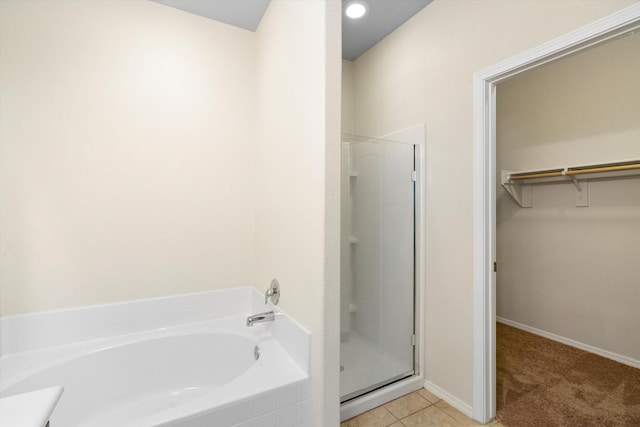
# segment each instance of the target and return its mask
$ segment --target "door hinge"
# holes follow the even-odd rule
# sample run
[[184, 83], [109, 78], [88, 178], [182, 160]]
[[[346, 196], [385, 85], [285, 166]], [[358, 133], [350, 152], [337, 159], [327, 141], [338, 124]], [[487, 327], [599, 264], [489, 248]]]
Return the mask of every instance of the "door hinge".
[[411, 337], [411, 341], [413, 347], [414, 346], [416, 345], [416, 336], [414, 333]]
[[493, 271], [496, 272], [497, 272], [497, 263], [495, 260], [493, 263]]
[[413, 182], [417, 182], [417, 171], [413, 170], [415, 171], [412, 171], [412, 180]]

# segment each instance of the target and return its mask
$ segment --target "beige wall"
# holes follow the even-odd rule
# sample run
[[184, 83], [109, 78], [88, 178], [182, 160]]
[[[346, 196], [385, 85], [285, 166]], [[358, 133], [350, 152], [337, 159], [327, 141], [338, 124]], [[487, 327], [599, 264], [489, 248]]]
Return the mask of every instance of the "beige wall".
[[341, 125], [341, 129], [343, 133], [353, 134], [355, 132], [354, 128], [355, 112], [355, 96], [354, 65], [352, 61], [342, 60], [342, 82]]
[[383, 135], [423, 122], [427, 123], [427, 199], [425, 325], [426, 379], [470, 406], [472, 402], [472, 157], [472, 77], [475, 72], [616, 11], [634, 2], [629, 0], [609, 1], [569, 0], [562, 1], [436, 0], [405, 24], [354, 62], [355, 72], [355, 133], [367, 135]]
[[[497, 274], [497, 315], [513, 321], [640, 361], [640, 341], [636, 339], [640, 318], [637, 303], [640, 299], [640, 177], [619, 179], [593, 180], [589, 183], [590, 207], [574, 207], [574, 184], [533, 185], [533, 208], [520, 209], [500, 187], [497, 194], [497, 256], [500, 267]], [[523, 74], [497, 86], [497, 168], [515, 171], [598, 163], [629, 159], [640, 159], [640, 35], [635, 34]]]
[[339, 56], [340, 30], [328, 27], [339, 21], [340, 6], [338, 2], [272, 1], [257, 31], [257, 109], [258, 115], [256, 156], [256, 285], [265, 289], [272, 277], [278, 277], [282, 290], [281, 306], [312, 332], [313, 419], [316, 426], [338, 425], [339, 392], [338, 387], [339, 363], [338, 311], [339, 253], [339, 149], [340, 67]]
[[608, 162], [640, 157], [640, 34], [636, 33], [564, 59], [529, 71], [498, 85], [497, 96], [498, 115], [497, 154], [498, 164], [515, 171]]
[[253, 284], [254, 244], [255, 34], [145, 0], [121, 1], [0, 1], [0, 155], [1, 241], [0, 274], [1, 312], [5, 315]]

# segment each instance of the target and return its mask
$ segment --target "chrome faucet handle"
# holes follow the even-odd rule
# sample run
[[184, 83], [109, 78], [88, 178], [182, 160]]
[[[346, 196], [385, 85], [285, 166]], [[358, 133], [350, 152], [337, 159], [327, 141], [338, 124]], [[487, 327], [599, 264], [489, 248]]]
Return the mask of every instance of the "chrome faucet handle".
[[269, 287], [265, 293], [265, 306], [270, 298], [273, 304], [276, 305], [278, 304], [280, 295], [280, 288], [278, 280], [274, 278], [271, 282]]

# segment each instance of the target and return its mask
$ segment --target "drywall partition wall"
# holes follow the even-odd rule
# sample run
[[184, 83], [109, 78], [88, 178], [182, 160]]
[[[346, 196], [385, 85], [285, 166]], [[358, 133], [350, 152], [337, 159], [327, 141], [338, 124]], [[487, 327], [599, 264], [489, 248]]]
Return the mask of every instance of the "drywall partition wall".
[[340, 129], [340, 3], [333, 0], [328, 2], [310, 1], [272, 1], [257, 31], [257, 136], [256, 159], [256, 286], [266, 288], [273, 277], [278, 277], [282, 290], [280, 305], [312, 332], [312, 379], [313, 419], [316, 426], [338, 425], [339, 392], [338, 387], [339, 365], [339, 259]]
[[[499, 264], [497, 275], [497, 316], [634, 360], [640, 367], [640, 341], [636, 339], [640, 318], [637, 303], [640, 299], [640, 177], [592, 180], [588, 183], [589, 207], [577, 207], [574, 202], [576, 187], [571, 183], [533, 185], [533, 209], [520, 209], [502, 188], [497, 189], [497, 257]], [[530, 71], [497, 86], [497, 169], [526, 170], [608, 162], [626, 159], [640, 160], [640, 33], [622, 38]]]
[[355, 72], [355, 133], [367, 135], [383, 135], [416, 123], [427, 122], [429, 131], [426, 152], [426, 218], [425, 365], [426, 385], [467, 413], [471, 414], [473, 341], [472, 308], [473, 293], [472, 278], [473, 263], [472, 256], [472, 77], [475, 72], [623, 8], [634, 1], [591, 1], [569, 0], [560, 2], [534, 1], [465, 0], [451, 1], [436, 0], [354, 62]]
[[254, 213], [255, 34], [149, 1], [7, 1], [0, 2], [0, 196], [0, 278], [1, 310], [4, 315], [159, 296], [252, 284], [253, 279]]

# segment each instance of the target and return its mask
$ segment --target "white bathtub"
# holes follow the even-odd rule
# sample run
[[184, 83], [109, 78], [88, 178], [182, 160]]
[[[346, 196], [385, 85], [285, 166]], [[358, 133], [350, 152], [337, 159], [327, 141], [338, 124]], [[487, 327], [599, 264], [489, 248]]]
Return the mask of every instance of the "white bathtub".
[[[198, 294], [199, 298], [209, 300], [213, 310], [206, 315], [206, 305], [200, 300], [195, 309], [185, 316], [184, 311], [193, 295], [157, 300], [156, 309], [171, 314], [151, 328], [147, 320], [140, 322], [132, 320], [128, 333], [110, 334], [109, 327], [93, 319], [95, 327], [81, 328], [80, 335], [87, 339], [88, 329], [103, 331], [91, 339], [73, 340], [74, 333], [61, 335], [62, 343], [10, 353], [3, 352], [0, 362], [0, 397], [58, 385], [64, 386], [64, 393], [51, 417], [51, 427], [148, 426], [202, 426], [221, 427], [237, 425], [309, 426], [309, 402], [308, 349], [308, 335], [283, 313], [279, 313], [274, 321], [246, 327], [246, 315], [272, 308], [259, 303], [261, 295], [251, 289], [244, 289]], [[144, 319], [135, 311], [140, 310], [156, 313], [152, 299], [138, 302], [99, 307], [98, 319], [110, 318], [109, 314]], [[92, 307], [68, 312], [42, 313], [39, 325], [46, 325], [48, 320], [61, 325], [65, 323], [59, 319], [47, 319], [45, 315], [64, 315], [67, 322], [86, 322]], [[3, 348], [21, 347], [13, 329], [30, 329], [18, 320], [30, 317], [2, 318], [2, 332], [13, 336], [14, 341], [3, 339]], [[242, 313], [230, 314], [228, 305], [215, 311], [217, 305], [228, 303], [235, 295], [240, 301], [236, 304]], [[169, 326], [166, 319], [175, 318], [175, 310], [166, 310], [168, 306], [180, 309], [182, 321]], [[38, 341], [33, 337], [27, 347]], [[217, 295], [222, 300], [214, 303]]]

